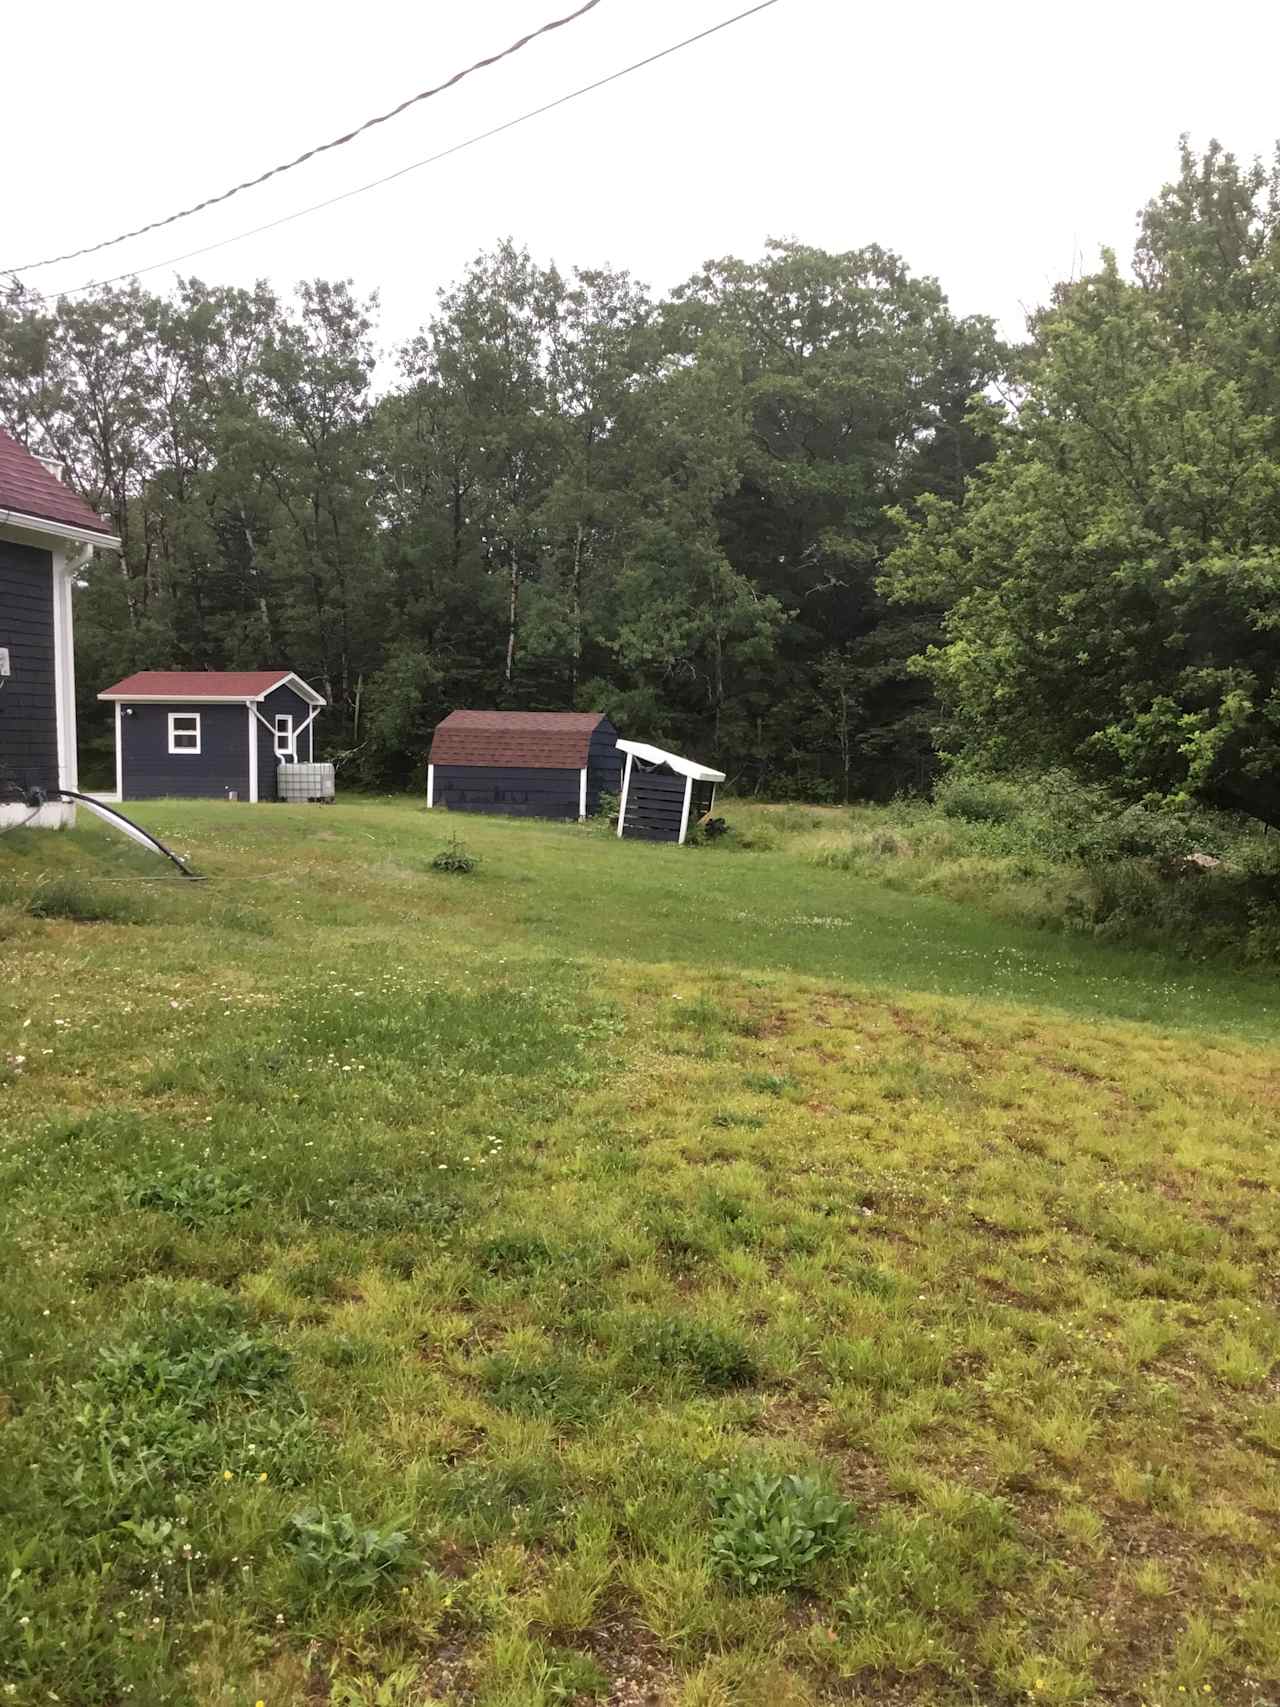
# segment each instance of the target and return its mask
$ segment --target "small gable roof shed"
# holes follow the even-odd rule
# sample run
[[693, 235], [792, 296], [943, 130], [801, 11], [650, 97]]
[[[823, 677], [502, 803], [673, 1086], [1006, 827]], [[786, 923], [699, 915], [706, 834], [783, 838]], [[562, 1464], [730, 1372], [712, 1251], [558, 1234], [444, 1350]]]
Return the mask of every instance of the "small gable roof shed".
[[277, 669], [254, 671], [193, 671], [161, 670], [136, 672], [99, 693], [99, 699], [114, 703], [117, 792], [122, 800], [172, 795], [196, 798], [236, 798], [251, 802], [278, 799], [278, 766], [314, 760], [314, 721], [326, 699], [292, 671]]
[[601, 793], [617, 792], [621, 773], [616, 730], [604, 713], [456, 710], [441, 721], [434, 732], [427, 768], [428, 806], [526, 816], [578, 818], [598, 809]]

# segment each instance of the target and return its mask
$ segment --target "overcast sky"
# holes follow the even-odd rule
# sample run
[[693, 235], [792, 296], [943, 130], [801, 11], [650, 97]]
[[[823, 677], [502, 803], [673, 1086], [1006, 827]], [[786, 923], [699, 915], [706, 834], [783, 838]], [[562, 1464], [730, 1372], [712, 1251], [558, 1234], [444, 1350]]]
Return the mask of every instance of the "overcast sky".
[[[768, 10], [627, 79], [455, 157], [286, 226], [142, 275], [157, 290], [180, 271], [227, 284], [345, 276], [380, 298], [383, 348], [411, 334], [472, 256], [506, 234], [563, 267], [611, 262], [666, 290], [712, 255], [758, 253], [767, 235], [789, 235], [836, 250], [878, 241], [940, 280], [959, 312], [990, 312], [1012, 333], [1055, 280], [1092, 265], [1103, 243], [1130, 253], [1137, 208], [1175, 169], [1179, 131], [1201, 144], [1214, 134], [1241, 156], [1270, 155], [1280, 124], [1275, 88], [1280, 12], [1272, 0], [1106, 0], [975, 0], [865, 6], [853, 0], [780, 0]], [[217, 7], [162, 0], [65, 0], [56, 8], [6, 7], [0, 269], [98, 240], [202, 198], [350, 127], [572, 6], [575, 0], [288, 0], [221, 0]], [[362, 138], [220, 208], [102, 254], [26, 275], [45, 292], [165, 261], [406, 165], [733, 14], [748, 0], [605, 0], [588, 16]]]

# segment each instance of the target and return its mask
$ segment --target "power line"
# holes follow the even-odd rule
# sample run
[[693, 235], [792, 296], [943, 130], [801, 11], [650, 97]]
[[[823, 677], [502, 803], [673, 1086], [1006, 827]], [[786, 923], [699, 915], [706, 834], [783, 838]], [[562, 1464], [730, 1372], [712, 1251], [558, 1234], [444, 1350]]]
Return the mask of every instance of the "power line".
[[239, 233], [155, 263], [56, 293], [27, 292], [43, 301], [55, 297], [76, 297], [97, 289], [170, 267], [279, 227], [375, 189], [499, 135], [662, 60], [778, 3], [778, 0], [761, 0], [756, 4], [682, 40], [544, 104], [384, 176]]
[[33, 263], [0, 269], [0, 274], [12, 276], [98, 252], [152, 231], [174, 224], [292, 170], [321, 154], [344, 146], [364, 133], [397, 117], [408, 109], [449, 89], [473, 74], [516, 54], [533, 41], [573, 22], [600, 4], [600, 0], [585, 0], [575, 11], [550, 21], [523, 36], [504, 49], [479, 60], [440, 83], [407, 98], [391, 109], [369, 119], [343, 135], [309, 149], [295, 158], [184, 209], [109, 239]]

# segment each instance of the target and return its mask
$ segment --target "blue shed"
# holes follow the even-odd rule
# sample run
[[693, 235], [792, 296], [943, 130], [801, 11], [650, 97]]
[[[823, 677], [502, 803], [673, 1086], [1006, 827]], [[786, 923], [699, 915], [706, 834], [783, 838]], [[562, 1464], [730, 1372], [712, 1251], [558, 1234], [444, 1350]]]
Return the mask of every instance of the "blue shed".
[[277, 767], [282, 763], [314, 760], [314, 721], [326, 700], [290, 670], [257, 671], [143, 671], [130, 676], [97, 695], [115, 706], [116, 786], [120, 800], [169, 796], [235, 798], [251, 802], [277, 799]]

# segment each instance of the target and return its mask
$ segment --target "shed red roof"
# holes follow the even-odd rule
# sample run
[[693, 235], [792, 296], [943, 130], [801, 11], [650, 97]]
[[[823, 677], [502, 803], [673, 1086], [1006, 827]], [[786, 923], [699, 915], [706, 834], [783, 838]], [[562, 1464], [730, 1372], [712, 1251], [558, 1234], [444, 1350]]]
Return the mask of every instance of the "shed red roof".
[[290, 671], [277, 669], [264, 671], [142, 671], [129, 676], [99, 693], [99, 699], [247, 699], [260, 697], [291, 675]]
[[517, 712], [457, 710], [442, 720], [435, 730], [428, 762], [445, 765], [507, 766], [515, 768], [583, 769], [588, 765], [588, 748], [593, 733], [605, 717], [602, 713]]
[[113, 538], [114, 529], [93, 511], [86, 502], [65, 485], [34, 456], [0, 428], [0, 511], [10, 510], [55, 524], [60, 523]]

